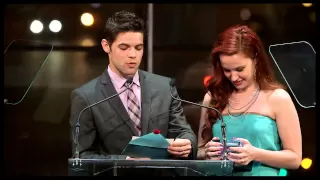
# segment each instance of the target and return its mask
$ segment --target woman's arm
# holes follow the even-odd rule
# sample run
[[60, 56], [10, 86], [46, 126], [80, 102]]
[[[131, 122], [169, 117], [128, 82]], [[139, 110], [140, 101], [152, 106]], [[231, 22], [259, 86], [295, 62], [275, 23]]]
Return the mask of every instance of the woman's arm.
[[283, 150], [279, 151], [272, 151], [256, 148], [255, 147], [254, 160], [261, 162], [267, 165], [280, 168], [295, 169], [299, 168], [302, 157], [302, 144], [301, 131], [300, 127], [299, 118], [297, 112], [290, 96], [285, 90], [281, 89], [277, 89], [270, 95], [269, 100], [272, 109], [275, 113], [278, 130], [283, 146]]

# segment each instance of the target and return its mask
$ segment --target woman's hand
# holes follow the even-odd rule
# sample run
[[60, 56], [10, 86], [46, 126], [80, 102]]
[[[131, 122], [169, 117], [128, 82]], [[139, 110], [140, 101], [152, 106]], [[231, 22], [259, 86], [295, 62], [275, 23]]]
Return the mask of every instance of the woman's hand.
[[238, 140], [242, 143], [242, 147], [230, 147], [229, 150], [232, 151], [228, 153], [228, 159], [235, 162], [235, 164], [242, 165], [247, 165], [252, 161], [255, 159], [255, 155], [256, 147], [252, 146], [248, 140], [246, 139], [241, 138], [237, 138], [234, 140]]
[[205, 149], [206, 159], [215, 160], [221, 159], [218, 157], [221, 155], [223, 148], [223, 147], [222, 143], [218, 142], [214, 142], [214, 140], [219, 140], [219, 138], [217, 137], [215, 137], [205, 145]]

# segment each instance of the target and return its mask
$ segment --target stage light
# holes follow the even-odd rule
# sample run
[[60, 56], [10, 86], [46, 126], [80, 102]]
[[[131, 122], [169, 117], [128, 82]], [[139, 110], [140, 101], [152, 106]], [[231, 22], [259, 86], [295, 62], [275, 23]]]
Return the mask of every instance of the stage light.
[[205, 76], [203, 82], [206, 87], [207, 82], [211, 79], [211, 76]]
[[244, 20], [249, 20], [251, 16], [251, 12], [250, 9], [246, 8], [242, 8], [244, 9], [241, 9], [240, 14], [241, 19]]
[[30, 26], [30, 30], [34, 33], [36, 34], [40, 33], [43, 29], [43, 24], [38, 20], [34, 20], [31, 24]]
[[82, 13], [81, 20], [82, 24], [86, 26], [90, 26], [94, 23], [94, 19], [92, 15], [89, 13], [84, 13], [83, 15]]
[[56, 20], [52, 20], [49, 25], [49, 29], [53, 32], [56, 33], [61, 31], [62, 27], [62, 25], [60, 21]]
[[309, 17], [312, 22], [316, 22], [316, 13], [315, 12], [311, 12], [309, 15]]
[[101, 4], [99, 3], [93, 3], [90, 5], [94, 8], [98, 8], [101, 7]]
[[287, 176], [287, 170], [283, 168], [281, 168], [279, 172], [279, 176]]
[[81, 46], [90, 47], [94, 46], [95, 44], [94, 40], [91, 38], [83, 38], [81, 41]]
[[312, 160], [308, 158], [304, 158], [301, 162], [301, 167], [305, 169], [309, 169], [310, 168], [312, 164]]
[[312, 5], [312, 3], [303, 3], [301, 4], [305, 7], [311, 7]]

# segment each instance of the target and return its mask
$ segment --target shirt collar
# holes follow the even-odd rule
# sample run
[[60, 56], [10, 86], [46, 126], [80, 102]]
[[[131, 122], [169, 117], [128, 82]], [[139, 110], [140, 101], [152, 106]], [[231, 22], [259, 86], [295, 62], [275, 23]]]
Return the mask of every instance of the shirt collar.
[[[109, 65], [108, 64], [108, 69], [107, 69], [112, 82], [113, 82], [114, 86], [118, 89], [122, 88], [127, 80], [127, 79], [119, 75], [112, 71]], [[133, 77], [133, 83], [137, 85], [139, 87], [140, 87], [139, 76], [138, 70]]]

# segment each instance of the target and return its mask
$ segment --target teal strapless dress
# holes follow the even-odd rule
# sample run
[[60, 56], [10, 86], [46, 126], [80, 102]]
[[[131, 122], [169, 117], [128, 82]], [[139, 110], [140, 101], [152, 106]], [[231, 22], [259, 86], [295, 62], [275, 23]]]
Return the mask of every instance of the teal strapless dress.
[[[239, 138], [245, 138], [255, 147], [267, 150], [276, 151], [281, 150], [281, 141], [279, 137], [278, 131], [275, 120], [274, 120], [269, 117], [257, 114], [248, 114], [238, 119], [234, 119], [228, 115], [224, 115], [223, 117], [226, 125], [227, 141], [232, 141], [234, 137]], [[235, 171], [234, 174], [236, 176], [279, 176], [280, 169], [278, 168], [271, 167], [255, 161], [250, 172], [239, 172]], [[213, 137], [218, 137], [222, 140], [221, 131], [221, 120], [218, 120], [213, 126]]]

